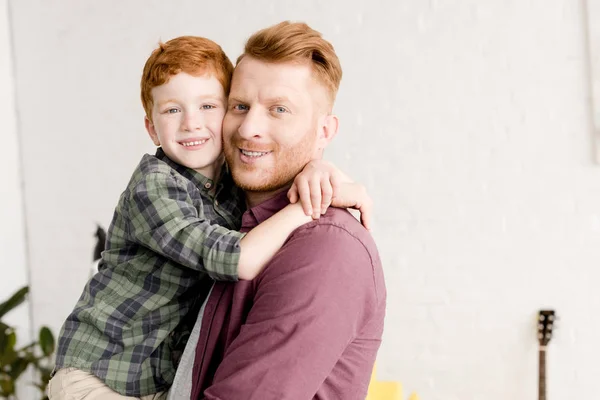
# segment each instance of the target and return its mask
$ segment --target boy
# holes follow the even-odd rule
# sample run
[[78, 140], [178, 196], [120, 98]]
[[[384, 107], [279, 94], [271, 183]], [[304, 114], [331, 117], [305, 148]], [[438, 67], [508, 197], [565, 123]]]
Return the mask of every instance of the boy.
[[[54, 376], [49, 385], [50, 399], [84, 399], [161, 398], [173, 381], [179, 352], [183, 350], [189, 330], [212, 285], [212, 280], [253, 279], [281, 246], [291, 232], [312, 218], [305, 215], [299, 203], [290, 205], [245, 236], [237, 231], [242, 211], [243, 199], [223, 164], [221, 130], [233, 66], [221, 48], [211, 40], [195, 37], [179, 37], [159, 46], [147, 60], [142, 77], [141, 95], [146, 114], [145, 126], [152, 140], [159, 148], [155, 156], [145, 155], [134, 172], [128, 186], [119, 199], [108, 233], [106, 250], [102, 255], [98, 273], [88, 282], [74, 310], [67, 319], [60, 334]], [[325, 164], [313, 163], [304, 176], [311, 184], [294, 187], [291, 195], [304, 199], [314, 195], [317, 200], [303, 206], [315, 209], [316, 217], [321, 211], [320, 196], [326, 197], [342, 174]], [[340, 198], [333, 206], [353, 206], [344, 199], [363, 195], [344, 185], [334, 194]]]

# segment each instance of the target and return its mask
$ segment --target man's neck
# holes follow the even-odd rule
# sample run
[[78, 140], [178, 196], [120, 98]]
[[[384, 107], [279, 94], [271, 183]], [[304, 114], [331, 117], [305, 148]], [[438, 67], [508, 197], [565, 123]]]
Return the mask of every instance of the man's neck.
[[283, 187], [279, 189], [273, 191], [265, 192], [245, 191], [247, 205], [250, 208], [254, 207], [272, 198], [281, 192], [289, 190], [291, 184]]

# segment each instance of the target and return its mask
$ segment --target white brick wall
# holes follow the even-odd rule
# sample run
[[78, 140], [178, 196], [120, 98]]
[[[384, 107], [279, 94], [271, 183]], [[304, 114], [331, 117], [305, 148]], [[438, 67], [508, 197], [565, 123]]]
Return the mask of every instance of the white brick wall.
[[[0, 190], [0, 302], [6, 301], [15, 291], [28, 284], [23, 198], [22, 179], [19, 151], [19, 143], [17, 131], [17, 117], [15, 106], [15, 95], [13, 73], [13, 61], [8, 10], [8, 4], [6, 0], [0, 0], [0, 138], [3, 153], [0, 159], [0, 177], [2, 184]], [[1, 319], [17, 329], [17, 346], [24, 346], [31, 342], [30, 303], [25, 303]], [[33, 379], [29, 370], [20, 381], [17, 389], [21, 399], [35, 398], [37, 390], [29, 384]]]
[[593, 163], [593, 143], [582, 1], [534, 0], [442, 0], [287, 2], [269, 0], [228, 2], [158, 1], [49, 2], [22, 0], [11, 2], [16, 52], [18, 107], [20, 113], [35, 325], [49, 324], [57, 330], [80, 292], [88, 272], [95, 221], [108, 224], [115, 203], [141, 153], [153, 149], [143, 129], [137, 82], [145, 59], [157, 41], [183, 34], [205, 35], [221, 43], [232, 58], [240, 53], [244, 39], [256, 30], [284, 19], [306, 20], [333, 42], [343, 63], [344, 77], [337, 104], [342, 129], [328, 156], [369, 187], [377, 203], [376, 236], [385, 265], [389, 296], [387, 326], [379, 363], [380, 378], [399, 380], [428, 400], [490, 400], [535, 398], [537, 373], [536, 312], [540, 307], [555, 307], [562, 318], [548, 355], [549, 396], [558, 399], [592, 399], [599, 368], [595, 355], [600, 297], [594, 285], [600, 281], [600, 165]]
[[[27, 274], [22, 185], [19, 156], [19, 149], [15, 108], [15, 94], [13, 81], [13, 61], [11, 49], [11, 40], [9, 32], [7, 1], [0, 0], [0, 120], [2, 124], [0, 135], [3, 151], [0, 161], [0, 176], [2, 183], [0, 193], [0, 302], [4, 301], [16, 291], [27, 284]], [[30, 339], [28, 306], [24, 304], [10, 313], [6, 317], [10, 324], [18, 328], [18, 337], [24, 346]]]

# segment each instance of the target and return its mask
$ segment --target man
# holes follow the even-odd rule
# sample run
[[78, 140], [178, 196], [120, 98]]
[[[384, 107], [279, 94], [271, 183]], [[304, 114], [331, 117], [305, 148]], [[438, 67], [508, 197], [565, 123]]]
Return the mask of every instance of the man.
[[[191, 399], [364, 399], [383, 330], [386, 292], [378, 251], [369, 233], [345, 210], [330, 208], [324, 216], [297, 229], [256, 280], [231, 284], [216, 282], [200, 314], [179, 368], [170, 398], [186, 398], [191, 386]], [[289, 203], [286, 193], [296, 176], [311, 159], [321, 158], [324, 149], [338, 132], [338, 118], [331, 112], [343, 71], [332, 46], [306, 24], [284, 22], [258, 32], [249, 39], [234, 71], [228, 107], [223, 126], [224, 151], [235, 181], [245, 192], [249, 210], [243, 216], [242, 231], [248, 231]]]

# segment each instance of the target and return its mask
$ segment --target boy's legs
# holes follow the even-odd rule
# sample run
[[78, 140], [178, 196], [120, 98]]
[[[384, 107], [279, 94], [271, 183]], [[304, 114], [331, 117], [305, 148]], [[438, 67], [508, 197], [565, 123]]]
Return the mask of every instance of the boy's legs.
[[90, 373], [73, 368], [63, 368], [58, 371], [50, 381], [48, 385], [48, 395], [50, 400], [106, 400], [159, 400], [165, 398], [162, 393], [146, 396], [140, 398], [124, 396], [114, 391], [98, 378]]

